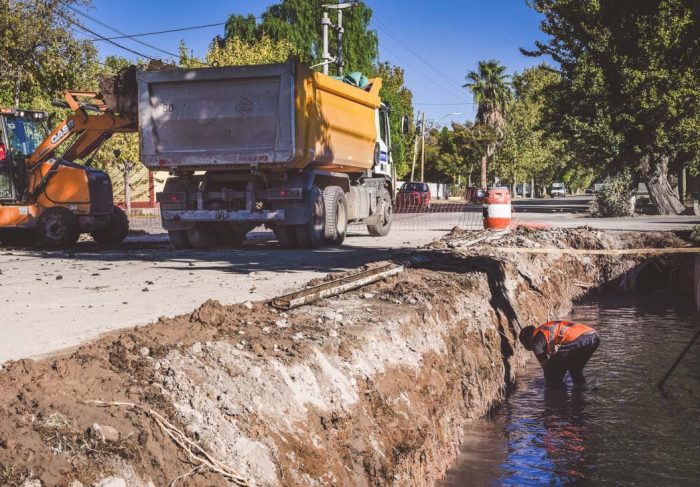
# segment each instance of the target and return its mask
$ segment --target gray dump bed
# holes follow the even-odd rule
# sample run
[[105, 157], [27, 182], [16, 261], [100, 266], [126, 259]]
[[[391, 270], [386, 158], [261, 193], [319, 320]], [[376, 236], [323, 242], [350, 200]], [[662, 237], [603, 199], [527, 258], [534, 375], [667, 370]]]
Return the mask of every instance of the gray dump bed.
[[196, 169], [223, 169], [252, 164], [286, 163], [292, 160], [295, 151], [294, 130], [294, 62], [252, 66], [138, 72], [137, 76], [139, 104], [140, 150], [142, 162], [151, 169], [187, 168]]

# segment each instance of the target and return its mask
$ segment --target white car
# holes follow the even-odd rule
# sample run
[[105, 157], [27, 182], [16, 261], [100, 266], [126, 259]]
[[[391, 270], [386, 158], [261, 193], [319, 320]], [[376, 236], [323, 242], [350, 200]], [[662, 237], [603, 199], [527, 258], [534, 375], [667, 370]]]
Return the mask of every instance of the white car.
[[564, 183], [559, 182], [557, 183], [552, 183], [551, 187], [550, 188], [550, 193], [551, 197], [565, 197], [566, 195], [566, 188], [564, 184]]

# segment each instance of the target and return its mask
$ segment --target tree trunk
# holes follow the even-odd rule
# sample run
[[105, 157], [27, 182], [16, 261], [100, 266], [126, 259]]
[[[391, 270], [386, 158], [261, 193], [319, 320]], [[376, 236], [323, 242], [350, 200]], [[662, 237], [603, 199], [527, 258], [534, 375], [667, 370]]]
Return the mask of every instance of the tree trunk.
[[487, 187], [487, 157], [485, 154], [481, 159], [481, 188], [486, 189]]
[[669, 158], [664, 156], [656, 156], [643, 156], [641, 167], [644, 181], [648, 189], [650, 198], [660, 215], [673, 215], [680, 214], [685, 208], [683, 204], [680, 200], [677, 193], [672, 187], [668, 178], [668, 170]]

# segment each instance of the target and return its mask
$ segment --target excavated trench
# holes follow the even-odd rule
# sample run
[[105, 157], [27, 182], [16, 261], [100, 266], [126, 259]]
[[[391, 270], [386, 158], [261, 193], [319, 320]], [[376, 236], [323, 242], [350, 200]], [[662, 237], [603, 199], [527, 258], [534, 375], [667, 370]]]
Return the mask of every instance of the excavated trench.
[[670, 234], [605, 234], [587, 229], [534, 231], [523, 229], [496, 237], [457, 231], [419, 252], [421, 264], [385, 281], [285, 313], [258, 302], [229, 306], [209, 301], [192, 313], [105, 337], [65, 355], [39, 361], [23, 360], [6, 364], [0, 375], [0, 485], [19, 485], [28, 478], [39, 479], [45, 486], [68, 485], [73, 479], [90, 486], [109, 476], [123, 478], [127, 485], [166, 485], [184, 474], [177, 484], [199, 486], [246, 484], [253, 485], [435, 485], [455, 459], [466, 423], [485, 414], [506, 397], [528, 355], [517, 342], [519, 327], [565, 316], [575, 299], [607, 289], [624, 290], [661, 286], [688, 289], [693, 280], [686, 256], [645, 258], [633, 256], [511, 253], [498, 248], [598, 249], [683, 246], [684, 242]]

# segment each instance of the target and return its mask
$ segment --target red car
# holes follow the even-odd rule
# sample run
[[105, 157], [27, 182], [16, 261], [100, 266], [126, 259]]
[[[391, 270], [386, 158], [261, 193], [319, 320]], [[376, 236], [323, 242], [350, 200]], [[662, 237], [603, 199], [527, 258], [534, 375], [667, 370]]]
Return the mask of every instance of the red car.
[[428, 184], [421, 182], [405, 182], [401, 187], [397, 193], [395, 206], [397, 211], [414, 211], [422, 209], [429, 209], [431, 206], [431, 193]]

